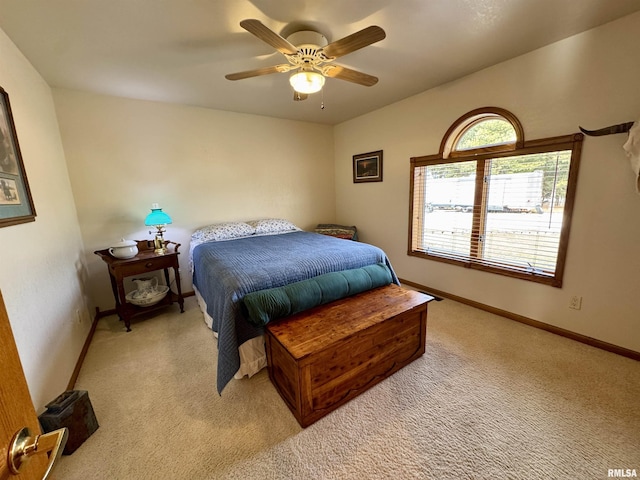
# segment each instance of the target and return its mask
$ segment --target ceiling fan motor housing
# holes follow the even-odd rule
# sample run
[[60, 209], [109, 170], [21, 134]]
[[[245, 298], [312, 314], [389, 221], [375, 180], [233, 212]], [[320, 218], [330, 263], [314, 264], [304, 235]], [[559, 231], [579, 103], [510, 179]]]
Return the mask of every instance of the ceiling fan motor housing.
[[287, 36], [287, 40], [292, 44], [298, 47], [299, 49], [308, 47], [316, 50], [325, 46], [329, 43], [328, 42], [325, 36], [318, 32], [309, 30], [303, 30], [301, 31], [295, 32]]
[[[293, 33], [287, 37], [287, 40], [298, 48], [298, 55], [289, 57], [294, 65], [302, 67], [307, 66], [312, 67], [317, 65], [327, 58], [317, 52], [328, 44], [326, 37], [315, 31], [304, 30]], [[297, 59], [290, 58], [297, 57]]]

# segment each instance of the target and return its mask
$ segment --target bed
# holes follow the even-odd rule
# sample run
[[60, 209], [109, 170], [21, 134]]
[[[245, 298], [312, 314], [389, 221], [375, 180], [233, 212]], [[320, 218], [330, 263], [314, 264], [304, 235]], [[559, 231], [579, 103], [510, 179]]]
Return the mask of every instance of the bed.
[[242, 299], [247, 294], [307, 280], [327, 273], [359, 268], [375, 264], [384, 264], [389, 268], [393, 284], [400, 284], [386, 255], [380, 248], [367, 244], [301, 230], [290, 222], [280, 219], [266, 219], [249, 222], [230, 222], [212, 225], [198, 229], [192, 236], [189, 255], [195, 293], [207, 324], [218, 338], [217, 389], [220, 394], [231, 379], [251, 376], [266, 366], [266, 356], [264, 346], [263, 327], [255, 325], [248, 321], [242, 308]]

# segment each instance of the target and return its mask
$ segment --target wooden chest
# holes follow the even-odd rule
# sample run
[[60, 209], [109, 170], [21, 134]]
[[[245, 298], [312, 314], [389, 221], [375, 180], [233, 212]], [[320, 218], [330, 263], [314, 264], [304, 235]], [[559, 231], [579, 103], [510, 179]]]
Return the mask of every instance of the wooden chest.
[[425, 352], [427, 304], [433, 297], [393, 285], [378, 288], [297, 314], [267, 325], [266, 343], [269, 377], [302, 427], [308, 426], [419, 357]]

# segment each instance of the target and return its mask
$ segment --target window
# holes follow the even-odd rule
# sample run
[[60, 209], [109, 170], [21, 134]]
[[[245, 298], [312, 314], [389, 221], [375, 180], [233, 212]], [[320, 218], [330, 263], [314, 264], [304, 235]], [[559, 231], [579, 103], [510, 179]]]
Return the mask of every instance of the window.
[[525, 142], [522, 127], [514, 115], [503, 109], [488, 107], [470, 112], [456, 121], [443, 138], [439, 154], [411, 158], [411, 189], [409, 255], [435, 260], [561, 287], [582, 142], [582, 133]]

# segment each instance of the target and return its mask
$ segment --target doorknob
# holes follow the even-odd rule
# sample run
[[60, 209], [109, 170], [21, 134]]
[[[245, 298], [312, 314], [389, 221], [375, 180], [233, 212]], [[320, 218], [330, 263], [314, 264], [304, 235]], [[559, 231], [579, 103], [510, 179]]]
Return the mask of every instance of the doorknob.
[[38, 435], [33, 438], [29, 429], [26, 427], [16, 432], [10, 444], [8, 454], [8, 465], [10, 472], [14, 475], [18, 475], [22, 467], [27, 463], [31, 456], [39, 454], [51, 452], [49, 463], [42, 479], [45, 480], [53, 469], [54, 464], [61, 455], [68, 438], [68, 429], [65, 427], [46, 434]]

